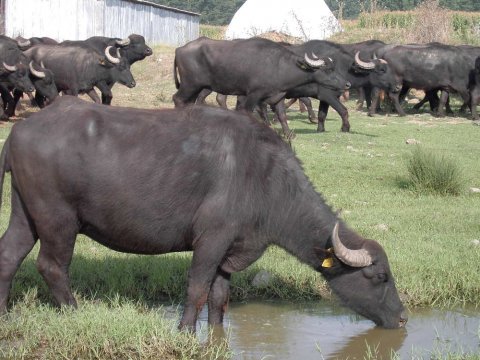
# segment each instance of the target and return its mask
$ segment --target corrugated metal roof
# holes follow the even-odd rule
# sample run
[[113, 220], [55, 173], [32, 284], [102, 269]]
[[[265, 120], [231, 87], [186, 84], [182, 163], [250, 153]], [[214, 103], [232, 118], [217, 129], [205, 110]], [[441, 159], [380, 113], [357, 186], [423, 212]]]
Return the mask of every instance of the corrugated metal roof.
[[142, 0], [121, 0], [123, 1], [145, 5], [147, 5], [159, 8], [177, 12], [188, 14], [196, 16], [200, 16], [202, 14], [189, 11], [171, 7], [164, 5], [159, 4], [148, 1]]

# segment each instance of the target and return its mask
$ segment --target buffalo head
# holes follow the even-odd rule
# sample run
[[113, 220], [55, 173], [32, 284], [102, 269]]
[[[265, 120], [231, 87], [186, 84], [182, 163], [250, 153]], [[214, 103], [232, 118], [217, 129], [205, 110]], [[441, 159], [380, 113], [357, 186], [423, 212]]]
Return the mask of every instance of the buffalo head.
[[[48, 100], [48, 102], [52, 102], [58, 95], [58, 90], [54, 81], [54, 76], [51, 70], [45, 68], [42, 62], [40, 68], [31, 61], [29, 65], [30, 72], [32, 76], [31, 77], [32, 82], [37, 92]], [[35, 68], [36, 65], [38, 69]]]
[[10, 83], [16, 88], [21, 91], [28, 92], [32, 92], [35, 90], [33, 85], [29, 77], [29, 73], [28, 69], [24, 64], [20, 63], [14, 65], [3, 63], [3, 67], [7, 81]]
[[120, 52], [118, 48], [116, 48], [116, 56], [113, 56], [110, 51], [115, 48], [109, 46], [104, 50], [105, 57], [108, 61], [101, 60], [101, 65], [109, 68], [112, 73], [112, 78], [124, 85], [130, 88], [136, 87], [136, 83], [130, 70], [130, 64], [126, 58], [120, 55]]
[[320, 58], [312, 53], [311, 57], [306, 54], [304, 56], [304, 62], [306, 65], [306, 70], [313, 72], [313, 81], [325, 88], [340, 92], [346, 90], [350, 88], [351, 84], [343, 78], [340, 74], [335, 71], [335, 64], [333, 60], [328, 57], [324, 58]]
[[327, 280], [332, 290], [346, 306], [369, 319], [379, 326], [387, 328], [396, 328], [404, 326], [408, 318], [399, 297], [386, 255], [382, 247], [375, 241], [361, 238], [362, 247], [353, 249], [348, 248], [350, 243], [359, 244], [358, 238], [354, 241], [348, 241], [353, 234], [346, 229], [341, 233], [346, 237], [342, 240], [339, 234], [339, 223], [337, 222], [330, 237], [333, 247], [333, 254], [328, 255], [328, 263], [324, 261], [320, 270]]
[[360, 53], [356, 51], [355, 58], [354, 69], [358, 72], [368, 72], [369, 80], [370, 84], [374, 87], [394, 92], [399, 92], [402, 87], [402, 82], [398, 80], [395, 74], [386, 60], [382, 59], [378, 59], [374, 54], [374, 58], [368, 61], [364, 61], [360, 59]]

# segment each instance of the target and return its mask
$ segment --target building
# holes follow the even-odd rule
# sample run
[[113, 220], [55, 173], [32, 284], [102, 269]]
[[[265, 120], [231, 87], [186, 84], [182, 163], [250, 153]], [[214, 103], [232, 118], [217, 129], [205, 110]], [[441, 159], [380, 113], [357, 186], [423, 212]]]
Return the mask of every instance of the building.
[[0, 33], [12, 37], [21, 36], [25, 38], [46, 36], [60, 41], [67, 40], [82, 40], [92, 36], [102, 36], [123, 38], [133, 33], [143, 35], [149, 44], [163, 44], [179, 46], [198, 37], [200, 14], [164, 6], [141, 0], [0, 0]]

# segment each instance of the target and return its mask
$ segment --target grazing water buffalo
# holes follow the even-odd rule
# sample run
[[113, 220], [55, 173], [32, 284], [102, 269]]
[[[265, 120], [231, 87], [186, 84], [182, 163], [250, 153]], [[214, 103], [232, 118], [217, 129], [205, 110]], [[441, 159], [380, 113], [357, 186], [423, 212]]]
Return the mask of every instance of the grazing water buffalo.
[[182, 251], [193, 251], [184, 307], [180, 328], [194, 329], [198, 313], [207, 302], [209, 324], [221, 323], [229, 296], [230, 274], [243, 270], [259, 258], [269, 245], [276, 244], [323, 274], [333, 290], [347, 306], [383, 327], [396, 328], [405, 324], [406, 318], [384, 250], [377, 242], [363, 238], [345, 225], [316, 192], [290, 147], [270, 128], [248, 115], [219, 108], [193, 105], [180, 109], [150, 110], [110, 107], [85, 102], [65, 95], [24, 121], [14, 125], [0, 156], [0, 189], [6, 172], [11, 172], [11, 216], [8, 228], [0, 240], [0, 310], [5, 311], [11, 281], [21, 262], [40, 238], [37, 266], [58, 304], [75, 306], [68, 273], [77, 234], [81, 233], [114, 250], [140, 254], [158, 254]]
[[[288, 90], [307, 83], [316, 83], [336, 89], [344, 89], [348, 82], [335, 72], [333, 63], [327, 59], [312, 59], [309, 54], [297, 55], [282, 45], [266, 39], [256, 38], [241, 40], [213, 40], [203, 37], [175, 50], [174, 71], [175, 83], [178, 91], [172, 96], [176, 106], [181, 107], [188, 103], [194, 103], [202, 89], [206, 88], [227, 95], [243, 95], [237, 109], [249, 112], [253, 111], [255, 106], [263, 102], [273, 105], [282, 102]], [[291, 134], [287, 124], [286, 117], [279, 117], [284, 133], [287, 137]], [[181, 80], [178, 79], [177, 70]]]

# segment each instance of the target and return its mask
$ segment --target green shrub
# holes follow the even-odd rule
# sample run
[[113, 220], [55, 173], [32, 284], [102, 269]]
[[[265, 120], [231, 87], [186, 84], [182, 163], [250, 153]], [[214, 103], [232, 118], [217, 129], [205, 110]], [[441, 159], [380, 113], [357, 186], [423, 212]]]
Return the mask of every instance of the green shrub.
[[463, 175], [456, 162], [443, 156], [438, 155], [432, 152], [428, 152], [417, 145], [410, 158], [407, 161], [408, 180], [408, 185], [417, 192], [444, 195], [459, 195], [464, 185]]

